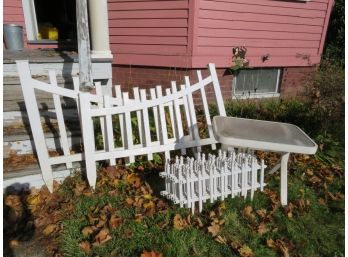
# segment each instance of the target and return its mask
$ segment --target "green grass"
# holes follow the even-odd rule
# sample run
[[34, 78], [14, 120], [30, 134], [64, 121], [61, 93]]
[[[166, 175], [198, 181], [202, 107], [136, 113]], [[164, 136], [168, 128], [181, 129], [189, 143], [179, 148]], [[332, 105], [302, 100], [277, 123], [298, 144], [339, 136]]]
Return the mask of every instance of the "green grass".
[[[275, 242], [284, 242], [291, 256], [305, 257], [318, 256], [344, 256], [344, 199], [331, 199], [329, 193], [334, 196], [339, 193], [344, 194], [344, 178], [342, 170], [344, 162], [344, 145], [342, 139], [342, 123], [338, 121], [333, 122], [333, 129], [324, 131], [311, 106], [306, 103], [295, 100], [289, 101], [278, 101], [273, 100], [264, 102], [252, 101], [244, 102], [238, 101], [228, 104], [226, 108], [228, 115], [242, 117], [290, 122], [299, 126], [319, 142], [324, 144], [323, 150], [319, 150], [317, 155], [307, 160], [293, 161], [289, 167], [288, 190], [289, 203], [288, 207], [275, 206], [267, 192], [256, 192], [253, 200], [237, 197], [224, 200], [225, 208], [218, 220], [225, 220], [219, 232], [220, 236], [224, 238], [225, 243], [219, 243], [208, 231], [211, 221], [209, 213], [218, 209], [221, 202], [211, 204], [207, 202], [202, 213], [191, 218], [199, 217], [205, 226], [199, 227], [193, 224], [181, 230], [175, 229], [173, 225], [174, 215], [179, 214], [186, 218], [190, 211], [171, 204], [166, 211], [145, 218], [141, 221], [136, 221], [136, 208], [124, 206], [124, 200], [129, 196], [130, 192], [126, 183], [118, 183], [117, 190], [121, 193], [117, 196], [111, 196], [107, 193], [114, 189], [110, 185], [101, 187], [96, 195], [76, 197], [75, 212], [70, 219], [63, 222], [63, 231], [61, 237], [61, 249], [65, 256], [140, 256], [144, 250], [160, 252], [165, 256], [242, 256], [239, 251], [240, 247], [246, 244], [252, 251], [254, 257], [271, 257], [282, 256], [281, 250], [268, 246], [266, 241], [271, 239]], [[86, 215], [96, 208], [101, 208], [109, 203], [115, 208], [124, 221], [120, 226], [110, 231], [112, 239], [101, 246], [93, 247], [88, 254], [84, 254], [80, 248], [79, 243], [87, 240], [93, 242], [93, 236], [84, 238], [81, 232], [82, 228], [89, 225], [86, 219]], [[278, 195], [280, 182], [279, 172], [271, 176], [266, 176], [267, 188]], [[73, 183], [68, 181], [61, 188], [61, 193], [67, 196], [75, 197], [71, 187]], [[311, 177], [305, 174], [308, 169], [312, 169], [315, 175], [322, 179], [318, 185], [310, 182]], [[243, 211], [247, 206], [252, 206], [253, 219], [248, 218]], [[255, 211], [265, 209], [270, 218], [263, 218]], [[258, 233], [258, 226], [263, 222], [268, 230], [264, 233]], [[325, 180], [326, 174], [333, 174], [333, 180]], [[290, 217], [288, 211], [289, 206], [293, 206]], [[337, 170], [341, 168], [341, 176]]]

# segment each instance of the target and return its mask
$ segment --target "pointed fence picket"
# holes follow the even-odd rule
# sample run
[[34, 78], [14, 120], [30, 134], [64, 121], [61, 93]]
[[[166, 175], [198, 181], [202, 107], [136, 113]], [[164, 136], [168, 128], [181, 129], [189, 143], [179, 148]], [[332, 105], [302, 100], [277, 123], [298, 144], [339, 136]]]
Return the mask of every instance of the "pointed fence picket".
[[223, 200], [229, 196], [233, 197], [237, 195], [241, 195], [245, 198], [249, 193], [252, 200], [255, 191], [259, 189], [262, 191], [265, 185], [264, 181], [264, 171], [266, 167], [262, 159], [258, 165], [256, 156], [252, 154], [230, 152], [228, 155], [220, 150], [217, 156], [209, 154], [206, 159], [205, 154], [198, 154], [196, 159], [187, 157], [176, 158], [174, 163], [167, 162], [165, 166], [165, 171], [160, 173], [160, 176], [164, 178], [166, 182], [166, 189], [160, 193], [182, 207], [191, 208], [193, 214], [197, 203], [199, 212], [202, 211], [204, 202], [209, 199], [211, 204], [219, 198]]

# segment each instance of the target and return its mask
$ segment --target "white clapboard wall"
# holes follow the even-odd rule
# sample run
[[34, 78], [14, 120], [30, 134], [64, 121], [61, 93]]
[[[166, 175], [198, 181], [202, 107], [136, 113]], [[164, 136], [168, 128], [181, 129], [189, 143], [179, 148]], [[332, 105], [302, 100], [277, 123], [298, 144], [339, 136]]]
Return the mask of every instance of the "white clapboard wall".
[[[108, 160], [110, 165], [116, 165], [116, 158], [126, 158], [128, 163], [134, 162], [136, 156], [145, 155], [150, 161], [155, 153], [165, 153], [166, 160], [170, 158], [170, 150], [181, 150], [182, 155], [186, 153], [186, 148], [193, 148], [196, 153], [201, 152], [201, 146], [210, 145], [215, 149], [216, 140], [214, 139], [206, 92], [206, 87], [212, 87], [220, 116], [226, 115], [222, 96], [214, 64], [208, 64], [210, 75], [203, 78], [201, 72], [197, 71], [198, 82], [191, 85], [189, 77], [185, 77], [185, 84], [177, 85], [175, 81], [171, 81], [171, 87], [164, 90], [159, 86], [147, 90], [134, 88], [131, 97], [128, 92], [122, 92], [120, 86], [114, 86], [115, 98], [108, 95], [102, 95], [101, 85], [96, 83], [96, 94], [80, 92], [78, 78], [74, 78], [74, 90], [59, 87], [56, 80], [56, 76], [53, 70], [49, 72], [50, 84], [33, 79], [30, 72], [28, 61], [16, 61], [26, 108], [43, 179], [49, 190], [53, 191], [53, 179], [52, 166], [61, 164], [65, 164], [68, 170], [72, 168], [74, 162], [85, 161], [87, 176], [90, 186], [95, 187], [96, 183], [96, 161]], [[50, 156], [48, 150], [35, 93], [41, 91], [52, 94], [59, 133], [61, 156]], [[71, 151], [67, 136], [66, 126], [61, 104], [61, 97], [74, 99], [78, 105], [77, 110], [81, 124], [84, 149], [83, 153], [75, 153]], [[200, 95], [199, 107], [203, 109], [205, 122], [207, 123], [208, 137], [200, 138], [197, 117], [198, 104], [192, 94]], [[98, 120], [102, 138], [102, 149], [96, 149], [95, 140], [95, 128]], [[115, 144], [116, 137], [121, 138], [120, 145]]]
[[[213, 135], [211, 121], [206, 94], [206, 87], [212, 86], [219, 114], [224, 117], [226, 113], [214, 64], [208, 64], [210, 75], [202, 79], [202, 73], [197, 70], [198, 82], [191, 85], [189, 77], [185, 77], [185, 84], [179, 86], [173, 81], [170, 88], [163, 90], [161, 86], [157, 86], [148, 90], [135, 88], [134, 87], [131, 98], [128, 92], [121, 92], [120, 88], [115, 86], [116, 98], [107, 95], [103, 96], [104, 100], [102, 104], [96, 102], [97, 99], [88, 93], [80, 93], [81, 120], [87, 176], [90, 186], [95, 187], [97, 175], [96, 161], [109, 160], [110, 164], [115, 164], [115, 158], [127, 158], [129, 162], [134, 162], [136, 156], [147, 156], [150, 161], [155, 153], [164, 153], [166, 160], [170, 159], [170, 152], [174, 150], [180, 150], [183, 155], [187, 148], [193, 148], [195, 153], [199, 153], [203, 145], [211, 145], [214, 150], [216, 141]], [[104, 118], [103, 132], [104, 149], [97, 151], [94, 139], [95, 135], [94, 123], [96, 118]], [[208, 135], [204, 138], [200, 138], [196, 111], [202, 107], [208, 128]], [[114, 126], [119, 127], [122, 139], [122, 145], [115, 145]], [[198, 102], [193, 98], [200, 94], [202, 102]]]

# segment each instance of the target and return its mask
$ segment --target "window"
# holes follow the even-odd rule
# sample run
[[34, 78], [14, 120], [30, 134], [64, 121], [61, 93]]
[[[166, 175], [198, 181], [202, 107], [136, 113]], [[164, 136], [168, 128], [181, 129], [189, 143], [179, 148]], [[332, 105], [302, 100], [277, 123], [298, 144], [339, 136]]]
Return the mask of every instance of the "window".
[[247, 98], [270, 97], [275, 97], [279, 96], [278, 90], [279, 86], [280, 76], [281, 70], [273, 68], [261, 68], [257, 69], [250, 69], [240, 70], [233, 80], [233, 98]]
[[53, 42], [58, 42], [56, 41], [67, 43], [72, 42], [72, 43], [76, 42], [76, 5], [75, 1], [67, 0], [22, 0], [27, 36], [29, 41], [36, 41], [40, 42], [45, 41], [46, 43]]

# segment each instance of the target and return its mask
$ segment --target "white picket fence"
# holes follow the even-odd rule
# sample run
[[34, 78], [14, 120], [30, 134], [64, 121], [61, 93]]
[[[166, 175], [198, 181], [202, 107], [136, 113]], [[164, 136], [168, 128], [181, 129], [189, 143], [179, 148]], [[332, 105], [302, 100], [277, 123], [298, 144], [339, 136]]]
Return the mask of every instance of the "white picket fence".
[[229, 196], [233, 197], [239, 195], [246, 197], [249, 191], [252, 200], [255, 190], [259, 189], [262, 191], [265, 185], [264, 180], [264, 171], [266, 167], [263, 160], [258, 164], [256, 156], [250, 153], [242, 152], [236, 153], [233, 151], [227, 153], [220, 150], [218, 156], [209, 154], [206, 159], [205, 154], [198, 154], [196, 159], [187, 157], [176, 157], [175, 163], [166, 162], [165, 171], [160, 173], [161, 177], [165, 178], [165, 183], [166, 189], [160, 193], [182, 207], [191, 208], [193, 214], [197, 203], [199, 212], [203, 210], [203, 204], [209, 199], [211, 204], [219, 198], [223, 200]]
[[[128, 158], [128, 162], [134, 162], [136, 156], [146, 155], [151, 161], [154, 153], [164, 153], [166, 160], [170, 159], [170, 151], [179, 150], [185, 155], [187, 148], [192, 148], [197, 153], [201, 152], [201, 146], [211, 145], [214, 150], [217, 142], [214, 138], [206, 93], [206, 87], [212, 85], [214, 94], [220, 116], [226, 116], [223, 100], [214, 64], [208, 64], [210, 75], [203, 79], [201, 72], [197, 71], [198, 82], [191, 86], [189, 77], [185, 77], [185, 84], [178, 89], [175, 81], [171, 81], [171, 88], [167, 88], [164, 96], [161, 85], [149, 90], [133, 88], [133, 98], [130, 97], [128, 92], [121, 92], [119, 88], [115, 87], [116, 99], [108, 95], [103, 95], [103, 105], [96, 106], [95, 98], [88, 93], [80, 93], [80, 105], [85, 159], [87, 176], [90, 186], [95, 187], [97, 175], [96, 161], [109, 160], [110, 164], [114, 164], [116, 158]], [[206, 138], [200, 138], [197, 120], [197, 109], [200, 109], [193, 97], [194, 92], [200, 93], [203, 107], [204, 115], [208, 128], [208, 134]], [[95, 135], [93, 119], [98, 117], [104, 120], [103, 132], [104, 150], [97, 150], [93, 139]], [[116, 147], [114, 143], [114, 130], [115, 126], [119, 127], [123, 144]], [[154, 122], [154, 128], [150, 127], [151, 116]], [[134, 141], [138, 133], [138, 142]]]
[[[164, 153], [166, 159], [170, 159], [170, 151], [179, 150], [185, 155], [187, 148], [192, 148], [198, 154], [201, 150], [201, 146], [211, 145], [212, 149], [216, 149], [216, 141], [213, 135], [211, 117], [208, 106], [208, 101], [206, 95], [206, 87], [212, 87], [220, 117], [226, 115], [222, 96], [214, 64], [209, 64], [208, 69], [211, 74], [203, 79], [201, 71], [197, 71], [197, 83], [191, 85], [189, 77], [185, 77], [185, 83], [178, 88], [175, 81], [171, 81], [171, 87], [163, 91], [161, 85], [149, 90], [134, 88], [132, 98], [128, 92], [122, 92], [120, 86], [114, 86], [115, 96], [102, 95], [100, 84], [96, 84], [97, 94], [79, 92], [78, 79], [74, 77], [74, 89], [63, 88], [58, 86], [54, 72], [49, 73], [50, 83], [45, 83], [32, 78], [30, 72], [28, 61], [17, 61], [17, 66], [36, 151], [44, 181], [50, 191], [53, 192], [53, 177], [52, 166], [60, 164], [66, 164], [67, 169], [71, 169], [74, 162], [84, 161], [86, 165], [86, 173], [90, 186], [95, 187], [96, 181], [96, 161], [108, 160], [111, 166], [115, 164], [117, 158], [127, 158], [129, 163], [134, 162], [136, 156], [145, 155], [150, 161], [155, 153]], [[63, 154], [53, 157], [49, 155], [35, 94], [37, 90], [52, 94], [60, 137], [60, 146]], [[76, 101], [82, 129], [84, 153], [73, 153], [69, 146], [65, 121], [61, 103], [61, 97], [74, 99]], [[200, 137], [197, 119], [197, 110], [203, 107], [204, 119], [207, 125], [208, 135], [204, 138]], [[103, 144], [103, 149], [96, 149], [94, 127], [99, 119]], [[117, 136], [121, 136], [121, 144], [116, 146], [115, 141]], [[199, 107], [193, 95], [201, 97]], [[153, 120], [154, 127], [150, 126], [150, 120]], [[119, 130], [120, 135], [113, 133]]]

